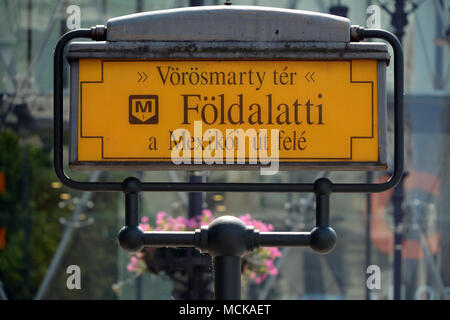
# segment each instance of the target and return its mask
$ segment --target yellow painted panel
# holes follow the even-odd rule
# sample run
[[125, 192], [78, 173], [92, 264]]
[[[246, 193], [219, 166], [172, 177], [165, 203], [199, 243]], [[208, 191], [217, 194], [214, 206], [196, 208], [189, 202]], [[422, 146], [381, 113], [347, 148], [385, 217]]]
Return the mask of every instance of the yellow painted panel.
[[[281, 163], [313, 162], [354, 163], [379, 163], [377, 92], [377, 60], [331, 61], [259, 61], [172, 60], [154, 61], [79, 59], [79, 90], [77, 154], [76, 164], [89, 163], [119, 163], [126, 166], [126, 162], [145, 163], [164, 162], [171, 163], [174, 148], [189, 145], [189, 158], [199, 164], [212, 155], [219, 157], [220, 153], [204, 153], [211, 147], [223, 148], [223, 159], [227, 150], [239, 148], [239, 142], [231, 139], [226, 143], [227, 130], [241, 129], [250, 136], [255, 128], [256, 138], [247, 140], [244, 154], [236, 155], [234, 159], [264, 159], [264, 154], [258, 152], [264, 149], [267, 155], [273, 154], [270, 148], [274, 130], [278, 129], [278, 156]], [[208, 141], [204, 136], [209, 128], [223, 135], [223, 143], [213, 144], [214, 139]], [[193, 140], [187, 140], [187, 136], [175, 137], [176, 129], [186, 129]], [[255, 152], [251, 153], [249, 145], [254, 146]]]

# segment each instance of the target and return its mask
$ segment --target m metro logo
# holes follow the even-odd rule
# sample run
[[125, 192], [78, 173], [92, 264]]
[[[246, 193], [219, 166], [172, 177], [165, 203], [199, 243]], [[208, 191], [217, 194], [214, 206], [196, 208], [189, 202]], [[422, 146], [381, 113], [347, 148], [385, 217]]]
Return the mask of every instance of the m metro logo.
[[129, 124], [158, 124], [158, 95], [129, 95]]

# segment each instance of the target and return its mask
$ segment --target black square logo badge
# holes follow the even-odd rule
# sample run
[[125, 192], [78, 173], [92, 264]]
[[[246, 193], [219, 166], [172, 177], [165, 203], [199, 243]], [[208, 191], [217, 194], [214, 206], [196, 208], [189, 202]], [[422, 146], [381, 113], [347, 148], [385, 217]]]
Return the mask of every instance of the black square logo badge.
[[158, 124], [158, 95], [129, 95], [129, 124]]

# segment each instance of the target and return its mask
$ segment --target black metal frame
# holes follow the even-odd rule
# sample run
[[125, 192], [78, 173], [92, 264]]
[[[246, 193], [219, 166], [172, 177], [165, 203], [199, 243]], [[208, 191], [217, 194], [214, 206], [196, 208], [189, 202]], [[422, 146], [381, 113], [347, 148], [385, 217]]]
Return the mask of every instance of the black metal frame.
[[[332, 183], [332, 192], [345, 193], [361, 193], [382, 192], [394, 187], [401, 179], [404, 167], [403, 106], [403, 54], [400, 42], [394, 34], [384, 30], [368, 29], [353, 27], [352, 31], [353, 36], [352, 40], [358, 41], [367, 38], [380, 38], [389, 42], [394, 49], [394, 121], [395, 125], [394, 132], [394, 172], [390, 179], [383, 183], [375, 184]], [[54, 164], [56, 173], [63, 184], [70, 188], [85, 191], [121, 191], [126, 192], [124, 182], [83, 182], [73, 180], [65, 174], [63, 167], [63, 71], [64, 62], [63, 58], [64, 48], [69, 41], [76, 38], [86, 38], [98, 41], [105, 41], [105, 33], [97, 31], [102, 27], [98, 26], [90, 29], [82, 29], [71, 31], [62, 36], [57, 45], [54, 54]], [[140, 191], [163, 191], [176, 192], [180, 191], [193, 192], [314, 192], [314, 183], [308, 183], [184, 183], [162, 182], [140, 182]]]
[[[106, 26], [97, 26], [90, 29], [82, 29], [71, 31], [61, 37], [55, 49], [54, 59], [54, 163], [56, 174], [63, 184], [70, 188], [85, 191], [122, 191], [125, 195], [125, 225], [119, 233], [118, 239], [122, 248], [134, 253], [146, 246], [163, 247], [195, 247], [214, 256], [215, 272], [215, 299], [240, 299], [240, 268], [242, 255], [260, 246], [308, 246], [320, 253], [326, 253], [334, 248], [336, 241], [336, 233], [329, 226], [329, 218], [330, 196], [332, 192], [348, 193], [352, 192], [359, 193], [382, 192], [392, 188], [400, 182], [403, 175], [404, 165], [403, 89], [403, 54], [400, 42], [395, 35], [384, 30], [366, 29], [356, 26], [351, 28], [352, 41], [360, 41], [366, 38], [382, 38], [391, 44], [394, 55], [394, 172], [388, 181], [378, 184], [333, 183], [325, 178], [321, 178], [312, 183], [202, 183], [142, 182], [134, 177], [130, 177], [121, 182], [82, 182], [73, 180], [65, 174], [63, 167], [63, 56], [65, 47], [70, 40], [77, 38], [86, 38], [98, 41], [106, 41]], [[248, 226], [238, 219], [230, 216], [218, 217], [210, 226], [189, 232], [145, 232], [139, 228], [139, 217], [138, 198], [141, 191], [230, 192], [314, 192], [316, 196], [316, 227], [309, 232], [260, 232]]]

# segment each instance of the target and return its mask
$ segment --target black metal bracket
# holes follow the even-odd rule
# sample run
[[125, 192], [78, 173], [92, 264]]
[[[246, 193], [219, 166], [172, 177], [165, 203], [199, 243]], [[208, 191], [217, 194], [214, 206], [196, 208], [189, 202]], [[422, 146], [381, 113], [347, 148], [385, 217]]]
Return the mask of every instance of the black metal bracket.
[[[59, 39], [54, 54], [54, 163], [56, 174], [63, 184], [70, 188], [85, 191], [122, 191], [125, 195], [126, 207], [126, 223], [119, 233], [118, 239], [122, 248], [132, 252], [136, 252], [147, 246], [156, 247], [195, 247], [214, 256], [216, 299], [240, 299], [240, 265], [242, 255], [247, 251], [266, 246], [308, 246], [319, 253], [326, 253], [334, 248], [336, 241], [336, 234], [329, 224], [330, 194], [334, 192], [348, 193], [352, 192], [359, 193], [382, 192], [392, 188], [400, 182], [404, 168], [403, 88], [403, 54], [400, 42], [395, 35], [384, 30], [366, 29], [356, 26], [351, 27], [351, 41], [360, 41], [366, 38], [382, 38], [391, 44], [394, 55], [394, 172], [388, 181], [376, 184], [332, 183], [329, 179], [321, 178], [313, 183], [184, 183], [160, 182], [156, 183], [142, 182], [134, 177], [130, 177], [121, 182], [83, 182], [73, 180], [65, 174], [63, 167], [63, 62], [64, 47], [74, 38], [87, 38], [98, 41], [106, 40], [106, 26], [97, 26], [90, 29], [81, 29], [68, 32]], [[230, 192], [314, 192], [316, 197], [316, 227], [309, 232], [260, 232], [246, 225], [237, 218], [229, 216], [219, 217], [206, 227], [188, 232], [144, 232], [139, 226], [139, 195], [141, 191]]]
[[138, 198], [139, 180], [130, 177], [124, 184], [126, 199], [126, 224], [119, 232], [118, 240], [122, 248], [131, 252], [139, 252], [145, 247], [194, 247], [213, 256], [214, 266], [215, 298], [219, 300], [240, 299], [241, 285], [241, 259], [244, 254], [260, 247], [309, 247], [320, 253], [327, 253], [334, 248], [337, 238], [335, 231], [329, 225], [329, 198], [331, 182], [327, 179], [320, 179], [315, 183], [316, 195], [316, 227], [309, 232], [262, 232], [244, 224], [240, 219], [232, 216], [223, 216], [216, 219], [209, 225], [193, 231], [156, 231], [144, 232], [138, 225]]
[[[241, 235], [236, 233], [233, 227], [230, 235], [227, 231], [223, 236], [213, 237], [207, 231], [213, 226], [220, 223], [222, 217], [216, 219], [210, 226], [190, 232], [162, 232], [158, 231], [144, 232], [139, 226], [138, 218], [139, 214], [139, 202], [138, 195], [140, 183], [137, 178], [127, 178], [124, 183], [125, 201], [125, 225], [119, 233], [119, 242], [123, 249], [133, 252], [141, 251], [145, 246], [168, 247], [195, 247], [214, 256], [221, 255], [240, 255], [261, 246], [310, 246], [316, 252], [327, 253], [334, 247], [336, 240], [336, 234], [329, 226], [329, 201], [331, 182], [325, 178], [318, 179], [315, 184], [316, 204], [316, 227], [310, 232], [260, 232], [252, 227], [246, 227], [246, 233]], [[230, 247], [230, 242], [238, 242]], [[227, 220], [234, 219], [240, 220], [230, 216]], [[224, 241], [228, 244], [219, 244]]]

